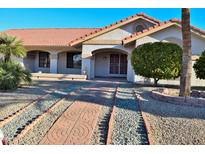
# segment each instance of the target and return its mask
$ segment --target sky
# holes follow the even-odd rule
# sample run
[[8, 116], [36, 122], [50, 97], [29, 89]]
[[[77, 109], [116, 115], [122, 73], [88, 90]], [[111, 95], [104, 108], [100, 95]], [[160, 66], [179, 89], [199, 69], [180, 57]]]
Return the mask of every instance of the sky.
[[[81, 9], [72, 8], [65, 9], [61, 8], [57, 9], [51, 8], [42, 9], [32, 8], [24, 9], [18, 8], [13, 9], [0, 8], [0, 31], [8, 29], [31, 28], [97, 28], [105, 26], [122, 19], [134, 14], [138, 13], [143, 12], [148, 15], [158, 19], [162, 21], [168, 20], [172, 18], [181, 18], [181, 9], [172, 9], [168, 8], [160, 9], [154, 9], [149, 8], [143, 9], [144, 8], [136, 9], [119, 9], [115, 8], [111, 9], [104, 9], [100, 8], [92, 9], [93, 8]], [[205, 9], [191, 9], [191, 23], [192, 25], [205, 30]]]

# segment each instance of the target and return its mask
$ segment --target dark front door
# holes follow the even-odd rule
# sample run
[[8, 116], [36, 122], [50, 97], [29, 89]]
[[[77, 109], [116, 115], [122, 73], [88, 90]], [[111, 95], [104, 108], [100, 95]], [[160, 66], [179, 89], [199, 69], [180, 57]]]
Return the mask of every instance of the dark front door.
[[127, 74], [127, 55], [123, 54], [111, 54], [110, 57], [110, 74], [120, 74], [124, 75], [122, 74]]

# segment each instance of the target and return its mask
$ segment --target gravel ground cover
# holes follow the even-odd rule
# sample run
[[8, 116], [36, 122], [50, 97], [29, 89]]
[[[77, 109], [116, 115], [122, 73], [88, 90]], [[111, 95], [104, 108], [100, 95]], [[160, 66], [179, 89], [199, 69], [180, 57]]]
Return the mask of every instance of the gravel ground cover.
[[116, 85], [113, 83], [111, 83], [109, 88], [108, 88], [106, 92], [104, 92], [104, 96], [102, 97], [106, 98], [104, 102], [100, 105], [102, 105], [102, 109], [98, 119], [97, 125], [95, 129], [91, 138], [91, 144], [96, 145], [94, 144], [102, 145], [106, 144], [107, 135], [108, 131], [108, 125], [109, 119], [111, 112], [113, 100], [115, 89], [116, 91]]
[[28, 105], [34, 100], [47, 93], [46, 92], [43, 88], [40, 88], [35, 86], [31, 86], [29, 87], [24, 87], [20, 88], [15, 91], [0, 92], [0, 120], [2, 120], [10, 115], [11, 115], [20, 109], [23, 108]]
[[144, 99], [143, 101], [140, 101], [140, 106], [142, 111], [144, 112], [148, 122], [150, 126], [152, 138], [154, 144], [205, 144], [205, 108], [193, 107], [176, 105], [163, 102], [156, 100], [151, 97], [150, 93], [153, 88], [149, 87], [139, 87], [135, 89], [137, 93], [141, 95]]
[[115, 104], [116, 108], [114, 115], [115, 114], [113, 122], [113, 127], [111, 139], [111, 144], [123, 145], [127, 145], [127, 144], [131, 145], [142, 144], [148, 144], [147, 136], [145, 127], [144, 126], [143, 118], [142, 118], [138, 102], [137, 102], [133, 93], [133, 91], [132, 84], [126, 83], [128, 84], [123, 84], [119, 87], [117, 92], [116, 95], [116, 100]]
[[3, 130], [4, 134], [8, 139], [11, 142], [14, 137], [27, 125], [40, 115], [47, 111], [53, 105], [60, 99], [64, 97], [65, 97], [66, 94], [73, 91], [80, 87], [80, 86], [84, 84], [82, 83], [73, 85], [66, 84], [67, 88], [63, 87], [64, 88], [60, 89], [60, 84], [59, 87], [60, 90], [56, 90], [47, 96], [33, 104], [29, 106], [25, 112], [16, 117], [10, 122], [4, 125], [1, 129]]

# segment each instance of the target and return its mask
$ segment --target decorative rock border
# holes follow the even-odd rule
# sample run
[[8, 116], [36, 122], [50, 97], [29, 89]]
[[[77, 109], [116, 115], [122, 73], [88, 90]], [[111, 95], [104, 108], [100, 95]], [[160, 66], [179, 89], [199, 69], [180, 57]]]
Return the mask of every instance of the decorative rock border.
[[151, 96], [155, 99], [165, 102], [172, 103], [170, 104], [183, 105], [188, 106], [201, 107], [205, 107], [205, 98], [200, 98], [192, 97], [186, 96], [188, 97], [173, 96], [166, 94], [169, 89], [165, 88], [163, 89], [153, 90], [151, 94]]

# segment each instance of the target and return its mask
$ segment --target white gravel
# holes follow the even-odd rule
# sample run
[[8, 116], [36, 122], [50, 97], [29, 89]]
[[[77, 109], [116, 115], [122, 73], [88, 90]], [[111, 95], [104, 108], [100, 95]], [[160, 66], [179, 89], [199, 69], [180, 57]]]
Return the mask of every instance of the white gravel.
[[146, 131], [144, 124], [143, 118], [142, 118], [138, 102], [136, 100], [133, 91], [132, 84], [123, 84], [125, 85], [121, 85], [117, 92], [116, 97], [116, 110], [114, 118], [114, 124], [112, 133], [111, 144], [124, 145], [128, 145], [126, 144], [133, 145], [144, 144], [148, 144], [147, 136]]
[[151, 128], [151, 132], [154, 144], [205, 144], [205, 108], [193, 107], [176, 105], [163, 102], [153, 99], [150, 95], [150, 91], [154, 88], [148, 87], [138, 87], [137, 89], [136, 87], [136, 92], [142, 96], [145, 100], [140, 102], [141, 109], [145, 114], [147, 118], [149, 124]]

